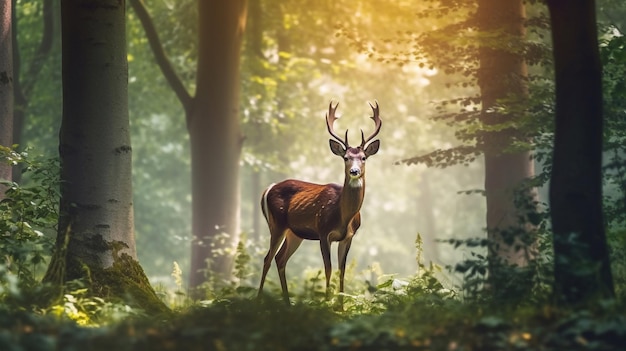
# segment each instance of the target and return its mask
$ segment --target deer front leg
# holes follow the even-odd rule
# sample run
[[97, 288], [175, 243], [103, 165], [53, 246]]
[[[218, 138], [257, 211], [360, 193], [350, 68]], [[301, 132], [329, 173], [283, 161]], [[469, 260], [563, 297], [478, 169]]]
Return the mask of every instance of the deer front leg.
[[332, 266], [330, 254], [330, 242], [327, 236], [320, 238], [320, 247], [325, 269], [326, 287], [326, 298], [329, 299], [330, 285], [330, 281], [332, 270]]
[[340, 294], [344, 292], [344, 283], [345, 269], [347, 260], [347, 256], [351, 245], [352, 237], [347, 237], [347, 238], [339, 242], [338, 247], [338, 261], [340, 272], [340, 280], [339, 293], [340, 291], [339, 300], [339, 305], [342, 310], [343, 308], [343, 296]]
[[352, 238], [348, 238], [338, 243], [338, 260], [340, 272], [340, 292], [344, 292], [344, 283], [345, 269], [347, 260], [347, 256], [351, 245]]

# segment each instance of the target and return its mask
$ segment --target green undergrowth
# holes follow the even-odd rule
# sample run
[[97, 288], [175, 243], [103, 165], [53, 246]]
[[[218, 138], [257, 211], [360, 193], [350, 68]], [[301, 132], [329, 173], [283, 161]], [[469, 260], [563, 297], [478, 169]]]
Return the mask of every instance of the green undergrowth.
[[317, 277], [313, 276], [302, 292], [291, 297], [292, 302], [289, 306], [283, 302], [278, 291], [272, 289], [257, 299], [255, 287], [233, 284], [212, 292], [209, 299], [192, 301], [181, 291], [169, 302], [173, 313], [156, 315], [117, 302], [91, 297], [78, 281], [67, 287], [63, 301], [44, 309], [0, 305], [0, 350], [212, 350], [513, 350], [617, 350], [626, 344], [626, 306], [617, 300], [605, 300], [577, 309], [557, 308], [547, 300], [516, 304], [471, 296], [442, 285], [438, 267], [421, 265], [419, 273], [407, 281], [388, 276], [375, 286], [367, 285], [362, 289], [345, 295], [343, 309], [338, 303], [336, 293], [328, 299], [318, 293]]
[[[66, 286], [63, 299], [48, 307], [34, 307], [25, 301], [7, 297], [21, 294], [19, 285], [14, 287], [4, 284], [0, 306], [0, 350], [180, 350], [477, 350], [617, 350], [626, 344], [626, 307], [618, 300], [606, 300], [575, 309], [556, 308], [548, 299], [538, 297], [523, 303], [495, 300], [479, 295], [473, 296], [462, 290], [442, 284], [444, 277], [438, 267], [420, 264], [420, 270], [412, 278], [404, 280], [386, 275], [376, 286], [367, 284], [344, 295], [342, 308], [335, 293], [328, 300], [319, 291], [319, 278], [313, 275], [306, 284], [304, 290], [292, 296], [290, 306], [283, 302], [278, 291], [271, 289], [260, 298], [256, 298], [256, 288], [243, 284], [231, 284], [209, 293], [210, 298], [192, 301], [179, 286], [173, 298], [162, 295], [172, 309], [172, 314], [153, 314], [128, 305], [121, 301], [111, 301], [91, 296], [86, 285], [77, 280]], [[174, 278], [182, 276], [175, 264]]]
[[207, 304], [197, 304], [166, 319], [135, 315], [98, 327], [83, 327], [72, 320], [22, 311], [0, 311], [0, 349], [5, 350], [149, 350], [617, 350], [626, 345], [626, 319], [624, 305], [606, 300], [591, 308], [571, 310], [559, 309], [550, 306], [496, 309], [449, 299], [436, 302], [429, 298], [407, 298], [401, 303], [395, 302], [382, 312], [353, 314], [336, 311], [330, 306], [304, 301], [288, 306], [278, 299], [266, 298], [260, 300], [244, 298], [220, 299]]

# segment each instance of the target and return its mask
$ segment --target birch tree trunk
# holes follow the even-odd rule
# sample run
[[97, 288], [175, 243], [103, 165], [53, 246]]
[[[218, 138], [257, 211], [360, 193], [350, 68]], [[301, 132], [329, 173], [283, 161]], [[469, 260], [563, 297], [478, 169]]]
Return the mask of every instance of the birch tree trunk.
[[64, 0], [61, 5], [62, 17], [62, 36], [63, 114], [60, 135], [59, 151], [61, 163], [61, 199], [56, 251], [44, 280], [58, 284], [75, 279], [82, 279], [90, 284], [91, 292], [100, 296], [124, 297], [129, 294], [136, 304], [151, 310], [163, 310], [164, 306], [157, 298], [137, 260], [133, 226], [131, 167], [132, 150], [130, 140], [127, 89], [127, 62], [125, 28], [125, 2], [116, 0]]

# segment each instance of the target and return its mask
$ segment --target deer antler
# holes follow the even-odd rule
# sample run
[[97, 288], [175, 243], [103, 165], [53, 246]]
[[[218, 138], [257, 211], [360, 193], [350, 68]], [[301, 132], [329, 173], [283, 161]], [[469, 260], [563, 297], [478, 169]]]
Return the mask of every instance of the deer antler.
[[326, 116], [326, 122], [328, 131], [331, 135], [334, 138], [339, 142], [347, 149], [348, 147], [348, 130], [346, 130], [345, 137], [343, 140], [338, 136], [335, 132], [333, 128], [334, 121], [338, 119], [340, 117], [335, 117], [335, 113], [339, 103], [337, 103], [333, 108], [331, 100], [329, 107], [329, 111], [327, 115]]
[[379, 116], [379, 107], [377, 101], [375, 101], [375, 106], [368, 102], [373, 111], [373, 116], [369, 118], [374, 119], [375, 125], [375, 131], [366, 139], [365, 140], [363, 130], [361, 130], [362, 139], [361, 148], [364, 148], [366, 144], [374, 138], [380, 131], [382, 124], [382, 122]]

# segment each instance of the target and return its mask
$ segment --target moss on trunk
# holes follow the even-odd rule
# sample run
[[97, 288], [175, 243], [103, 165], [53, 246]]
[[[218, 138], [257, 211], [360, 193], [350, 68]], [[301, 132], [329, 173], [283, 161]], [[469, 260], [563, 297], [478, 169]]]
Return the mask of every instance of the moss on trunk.
[[94, 264], [87, 264], [74, 255], [68, 254], [68, 247], [71, 235], [71, 227], [67, 228], [64, 240], [57, 240], [57, 246], [56, 251], [52, 258], [43, 282], [50, 284], [49, 293], [44, 295], [42, 303], [47, 304], [63, 297], [65, 283], [72, 280], [81, 280], [86, 284], [91, 294], [108, 300], [120, 300], [132, 306], [141, 308], [149, 315], [168, 313], [169, 309], [157, 296], [139, 262], [126, 253], [120, 253], [121, 249], [128, 247], [124, 243], [120, 242], [107, 243], [98, 235], [95, 243], [105, 251], [111, 251], [113, 258], [113, 265], [105, 268]]
[[77, 262], [73, 264], [68, 264], [68, 270], [77, 268], [80, 272], [87, 273], [88, 281], [93, 294], [104, 298], [115, 299], [119, 298], [129, 305], [139, 307], [151, 315], [165, 313], [169, 311], [165, 304], [159, 299], [149, 282], [146, 275], [139, 263], [127, 254], [122, 254], [116, 258], [113, 266], [108, 268], [90, 267], [86, 267]]

